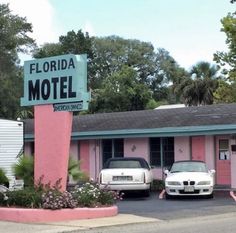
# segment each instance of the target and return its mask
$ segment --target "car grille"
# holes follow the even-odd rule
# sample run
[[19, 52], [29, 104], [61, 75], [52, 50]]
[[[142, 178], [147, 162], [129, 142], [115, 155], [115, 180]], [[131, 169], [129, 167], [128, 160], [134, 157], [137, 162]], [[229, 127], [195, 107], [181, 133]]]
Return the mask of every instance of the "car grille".
[[183, 184], [187, 186], [188, 185], [195, 185], [195, 181], [183, 181]]

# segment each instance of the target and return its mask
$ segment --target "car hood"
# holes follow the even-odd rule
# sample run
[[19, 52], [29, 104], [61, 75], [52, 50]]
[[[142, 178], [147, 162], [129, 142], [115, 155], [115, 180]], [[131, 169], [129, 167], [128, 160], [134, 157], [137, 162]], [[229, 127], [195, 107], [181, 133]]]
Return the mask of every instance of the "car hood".
[[175, 173], [169, 173], [167, 176], [166, 180], [169, 181], [184, 181], [188, 180], [195, 181], [201, 181], [210, 180], [212, 179], [212, 175], [210, 173], [196, 172], [179, 172]]

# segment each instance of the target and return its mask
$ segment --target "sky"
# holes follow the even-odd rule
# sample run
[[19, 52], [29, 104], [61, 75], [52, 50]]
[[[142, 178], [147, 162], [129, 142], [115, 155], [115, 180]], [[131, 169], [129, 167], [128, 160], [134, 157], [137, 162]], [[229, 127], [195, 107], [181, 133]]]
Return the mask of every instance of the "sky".
[[[181, 67], [189, 69], [199, 61], [207, 61], [213, 64], [213, 54], [217, 51], [227, 51], [226, 38], [225, 34], [221, 30], [222, 26], [220, 20], [230, 12], [235, 11], [236, 4], [230, 4], [230, 0], [0, 0], [0, 3], [8, 3], [13, 15], [14, 13], [22, 17], [26, 17], [28, 22], [32, 23], [34, 32], [31, 36], [35, 39], [38, 46], [48, 42], [58, 42], [59, 36], [68, 34], [67, 32], [73, 30], [77, 32], [80, 28], [84, 32], [88, 32], [90, 36], [103, 37], [113, 35], [119, 36], [126, 39], [137, 39], [141, 41], [152, 43], [155, 49], [160, 48], [165, 48]], [[27, 56], [22, 56], [22, 60], [27, 59]]]

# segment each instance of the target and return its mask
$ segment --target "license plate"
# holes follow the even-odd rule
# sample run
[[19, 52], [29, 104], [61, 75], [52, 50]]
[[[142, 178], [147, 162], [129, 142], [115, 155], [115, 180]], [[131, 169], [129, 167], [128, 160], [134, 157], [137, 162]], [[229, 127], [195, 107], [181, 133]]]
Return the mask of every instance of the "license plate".
[[184, 189], [185, 192], [194, 192], [194, 186], [185, 186]]
[[113, 181], [132, 181], [132, 176], [113, 176]]

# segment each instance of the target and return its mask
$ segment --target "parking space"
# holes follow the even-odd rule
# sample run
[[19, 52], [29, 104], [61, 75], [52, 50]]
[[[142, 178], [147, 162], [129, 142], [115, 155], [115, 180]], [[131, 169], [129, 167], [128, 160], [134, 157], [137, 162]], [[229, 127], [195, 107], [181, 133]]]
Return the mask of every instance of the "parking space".
[[225, 213], [236, 212], [236, 204], [228, 193], [216, 193], [213, 199], [208, 199], [201, 197], [193, 197], [175, 198], [170, 200], [160, 199], [158, 197], [158, 193], [151, 193], [150, 197], [146, 198], [136, 194], [130, 194], [125, 196], [123, 200], [118, 203], [119, 213], [132, 214], [140, 216], [156, 218], [166, 220], [181, 218], [199, 216], [220, 214]]

